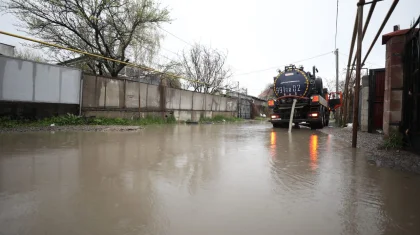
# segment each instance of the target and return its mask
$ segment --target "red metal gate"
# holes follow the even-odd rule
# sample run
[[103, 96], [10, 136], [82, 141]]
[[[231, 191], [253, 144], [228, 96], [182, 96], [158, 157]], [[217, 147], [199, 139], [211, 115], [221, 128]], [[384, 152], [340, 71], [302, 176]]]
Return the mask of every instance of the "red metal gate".
[[385, 85], [384, 87], [385, 77], [385, 69], [374, 69], [369, 71], [369, 77], [370, 75], [369, 84], [369, 117], [368, 132], [372, 132], [379, 129], [383, 129], [383, 121], [384, 93]]

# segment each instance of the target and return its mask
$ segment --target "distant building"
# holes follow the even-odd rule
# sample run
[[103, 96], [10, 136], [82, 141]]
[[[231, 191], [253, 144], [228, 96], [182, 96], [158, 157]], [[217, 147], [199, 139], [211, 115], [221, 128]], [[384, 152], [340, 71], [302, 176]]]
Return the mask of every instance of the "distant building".
[[268, 100], [275, 97], [273, 87], [270, 87], [268, 88], [261, 93], [258, 97], [259, 98], [264, 100]]
[[15, 46], [10, 45], [2, 43], [0, 43], [0, 55], [2, 55], [14, 57], [15, 55]]

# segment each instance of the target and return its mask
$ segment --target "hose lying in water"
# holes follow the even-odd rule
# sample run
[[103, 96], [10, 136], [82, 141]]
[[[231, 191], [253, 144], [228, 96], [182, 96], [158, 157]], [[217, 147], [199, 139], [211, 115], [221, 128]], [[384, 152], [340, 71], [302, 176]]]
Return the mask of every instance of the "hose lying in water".
[[289, 124], [289, 128], [288, 132], [291, 133], [291, 132], [293, 121], [295, 106], [295, 105], [297, 101], [297, 99], [293, 99], [292, 109], [291, 112]]

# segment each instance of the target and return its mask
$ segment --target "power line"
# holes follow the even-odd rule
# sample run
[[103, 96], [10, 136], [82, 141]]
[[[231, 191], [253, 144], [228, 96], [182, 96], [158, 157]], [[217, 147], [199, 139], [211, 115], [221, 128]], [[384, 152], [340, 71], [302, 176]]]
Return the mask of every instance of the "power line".
[[181, 38], [166, 30], [160, 27], [159, 28], [169, 34], [183, 42], [191, 46], [194, 46], [192, 44]]
[[[382, 67], [385, 65], [381, 65], [367, 61], [365, 63], [377, 66]], [[341, 54], [345, 56], [349, 57], [349, 55], [345, 53], [339, 52], [339, 54]]]
[[[233, 75], [236, 76], [240, 76], [255, 73], [261, 72], [274, 69], [285, 66], [285, 65], [281, 65], [283, 66], [277, 66], [264, 69], [252, 71], [244, 73]], [[289, 64], [295, 64], [301, 62], [302, 62], [313, 59], [327, 55], [332, 53], [334, 53], [330, 51], [330, 52], [325, 53], [315, 56], [300, 60], [290, 63]]]
[[178, 53], [174, 52], [173, 51], [162, 47], [162, 49], [171, 53], [175, 55], [179, 56]]
[[337, 40], [338, 24], [338, 17], [339, 7], [338, 9], [339, 4], [339, 0], [337, 0], [337, 4], [336, 17], [336, 27], [335, 31], [336, 29], [335, 36], [335, 45], [334, 49], [338, 49], [337, 48], [336, 44]]
[[[173, 61], [173, 59], [167, 57], [167, 56], [160, 54], [158, 54], [156, 55], [164, 58], [170, 61]], [[151, 52], [152, 52], [152, 49], [148, 47], [145, 45], [138, 45], [141, 47]], [[178, 56], [179, 56], [178, 54], [168, 49], [161, 47], [161, 49], [163, 49], [172, 53]]]
[[[212, 85], [208, 83], [202, 81], [190, 79], [170, 72], [163, 72], [153, 68], [128, 62], [129, 61], [124, 61], [112, 58], [97, 54], [84, 51], [77, 49], [67, 47], [39, 40], [15, 34], [10, 33], [3, 31], [0, 30], [0, 34], [1, 34], [21, 39], [41, 44], [51, 47], [59, 48], [65, 50], [70, 51], [88, 56], [94, 57], [102, 59], [119, 63], [133, 67], [142, 69], [149, 72], [155, 72], [155, 73], [164, 75], [168, 78], [172, 79], [177, 78], [196, 83], [206, 85], [210, 87], [212, 87]], [[219, 88], [222, 90], [231, 90], [233, 89], [223, 88]]]

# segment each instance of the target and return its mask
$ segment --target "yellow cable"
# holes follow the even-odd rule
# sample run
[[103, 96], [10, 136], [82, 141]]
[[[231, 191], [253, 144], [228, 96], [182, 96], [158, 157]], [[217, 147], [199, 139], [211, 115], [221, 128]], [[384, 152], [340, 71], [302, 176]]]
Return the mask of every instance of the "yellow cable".
[[131, 63], [111, 58], [100, 55], [82, 51], [77, 49], [74, 49], [54, 44], [34, 39], [15, 34], [10, 33], [3, 31], [0, 30], [0, 34], [2, 34], [13, 37], [42, 44], [52, 47], [60, 48], [66, 50], [86, 55], [103, 59], [111, 61], [120, 63], [145, 70], [154, 72], [169, 76], [169, 78], [177, 78], [192, 82], [193, 82], [209, 86], [210, 84], [196, 80], [193, 80], [185, 78], [175, 74], [164, 72], [159, 71], [155, 69], [144, 66]]

